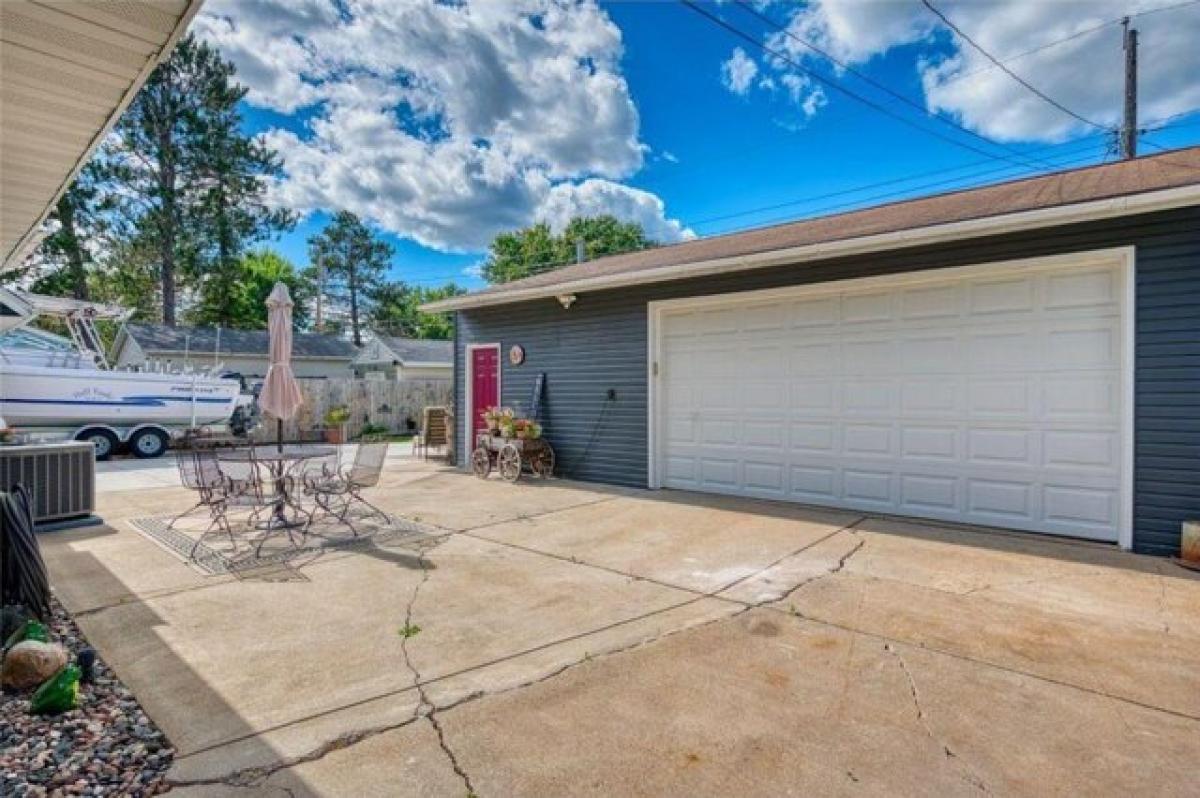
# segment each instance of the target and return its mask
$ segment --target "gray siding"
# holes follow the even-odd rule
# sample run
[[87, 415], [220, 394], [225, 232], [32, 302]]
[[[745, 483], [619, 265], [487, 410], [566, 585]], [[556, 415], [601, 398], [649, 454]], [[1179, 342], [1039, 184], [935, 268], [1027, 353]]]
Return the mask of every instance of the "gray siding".
[[[466, 344], [498, 342], [502, 345], [502, 398], [506, 405], [527, 409], [536, 374], [547, 373], [543, 412], [546, 434], [559, 452], [560, 473], [579, 479], [634, 486], [647, 485], [647, 302], [663, 299], [740, 291], [1054, 254], [1132, 244], [1137, 246], [1134, 544], [1138, 551], [1166, 554], [1177, 552], [1181, 520], [1200, 517], [1200, 210], [1190, 209], [909, 250], [584, 294], [568, 312], [549, 299], [459, 313], [456, 346], [456, 401], [463, 402], [464, 352]], [[517, 342], [525, 347], [528, 359], [520, 368], [507, 365], [506, 349]], [[597, 427], [610, 387], [617, 393]]]

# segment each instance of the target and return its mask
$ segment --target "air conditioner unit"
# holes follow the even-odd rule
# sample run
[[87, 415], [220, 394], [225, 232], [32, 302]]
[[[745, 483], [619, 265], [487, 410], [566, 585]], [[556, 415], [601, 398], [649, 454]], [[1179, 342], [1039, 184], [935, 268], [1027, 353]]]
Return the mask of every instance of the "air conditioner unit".
[[24, 484], [34, 499], [34, 522], [39, 526], [91, 515], [95, 508], [95, 457], [93, 445], [89, 442], [64, 442], [0, 447], [0, 490], [8, 490], [17, 483]]

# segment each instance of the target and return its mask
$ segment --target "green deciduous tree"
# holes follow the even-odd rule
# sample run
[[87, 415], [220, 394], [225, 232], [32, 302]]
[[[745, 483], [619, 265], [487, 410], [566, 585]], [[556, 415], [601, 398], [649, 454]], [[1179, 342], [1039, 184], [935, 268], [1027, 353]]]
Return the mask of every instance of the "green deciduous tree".
[[389, 282], [382, 285], [374, 292], [370, 318], [371, 329], [388, 335], [428, 339], [449, 339], [453, 337], [453, 320], [449, 314], [430, 314], [419, 311], [419, 307], [423, 304], [466, 293], [465, 289], [451, 282], [441, 287], [428, 287], [410, 286], [400, 282]]
[[589, 259], [656, 246], [656, 242], [649, 239], [640, 225], [635, 222], [623, 222], [610, 215], [593, 217], [577, 217], [572, 219], [560, 235], [554, 235], [548, 224], [540, 223], [518, 230], [497, 235], [490, 244], [488, 256], [482, 267], [482, 275], [490, 283], [504, 283], [554, 269], [576, 261], [576, 241], [583, 240], [585, 258]]
[[293, 318], [297, 326], [307, 325], [313, 290], [310, 281], [294, 267], [292, 263], [278, 253], [268, 249], [259, 249], [245, 254], [226, 268], [227, 281], [208, 280], [201, 286], [199, 301], [187, 318], [194, 323], [244, 329], [264, 329], [267, 323], [266, 300], [276, 282], [287, 284], [294, 303]]
[[362, 334], [375, 291], [384, 278], [394, 252], [392, 245], [379, 238], [353, 213], [341, 210], [321, 232], [309, 239], [310, 262], [318, 288], [348, 308], [351, 334], [356, 347], [362, 345]]

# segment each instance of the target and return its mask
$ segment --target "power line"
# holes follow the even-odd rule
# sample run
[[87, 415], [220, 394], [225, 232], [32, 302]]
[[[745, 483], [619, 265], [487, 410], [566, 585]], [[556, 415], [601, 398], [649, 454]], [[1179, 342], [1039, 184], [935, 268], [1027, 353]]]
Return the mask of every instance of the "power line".
[[[765, 14], [747, 5], [745, 0], [738, 0], [737, 5], [745, 12], [751, 14], [793, 40], [862, 80], [931, 118], [985, 143], [1005, 150], [1019, 157], [1026, 157], [1026, 153], [1021, 152], [1011, 147], [995, 141], [952, 120], [931, 111], [923, 104], [907, 96], [876, 80], [814, 44], [793, 34], [787, 25], [780, 24]], [[1051, 165], [1043, 162], [1044, 167]]]
[[1112, 127], [1103, 125], [1085, 117], [1073, 111], [1047, 95], [1029, 83], [1010, 69], [976, 42], [953, 23], [928, 0], [921, 0], [924, 6], [960, 37], [1004, 72], [1037, 96], [1052, 106], [1078, 120], [1095, 128], [1106, 131], [1113, 131]]
[[[689, 227], [705, 226], [709, 224], [818, 201], [932, 177], [991, 164], [993, 160], [982, 160], [951, 167], [941, 168], [839, 190], [827, 193], [719, 215], [688, 222]], [[1146, 123], [1148, 128], [1154, 132], [1177, 127], [1189, 127], [1200, 124], [1200, 120], [1179, 125], [1178, 120], [1195, 113], [1197, 108]], [[1085, 141], [1107, 135], [1108, 131], [1104, 133], [1092, 133], [1069, 142], [1046, 145], [1029, 151], [1033, 153], [1041, 153], [1072, 145], [1071, 150], [1047, 157], [1057, 158], [1087, 149], [1073, 146]], [[958, 177], [962, 180], [994, 174], [1017, 168], [1030, 168], [1008, 165]], [[1060, 169], [1067, 163], [1051, 164], [1053, 169]], [[1155, 144], [1160, 150], [1168, 149]]]
[[697, 5], [693, 0], [680, 0], [681, 4], [750, 44], [811, 77], [827, 87], [844, 94], [874, 110], [919, 131], [961, 148], [995, 160], [1008, 160], [1029, 167], [1029, 162], [1018, 161], [1010, 156], [995, 154], [932, 130], [896, 113], [874, 101], [856, 93], [833, 80], [797, 62], [786, 55], [765, 45], [756, 38]]
[[[1025, 51], [999, 59], [1005, 63], [1009, 63], [1094, 33], [1113, 25], [1119, 24], [1126, 18], [1137, 18], [1199, 4], [1200, 0], [1188, 0], [1184, 1], [1148, 9], [1114, 18], [1056, 40], [1051, 41]], [[993, 64], [964, 73], [951, 76], [941, 82], [943, 86], [958, 81], [995, 69], [997, 65]]]
[[[858, 206], [878, 207], [870, 204], [893, 198], [901, 198], [916, 192], [941, 187], [987, 175], [1019, 168], [1011, 165], [996, 168], [987, 172], [961, 176], [919, 185], [836, 204], [824, 206], [811, 210], [801, 218], [797, 218], [793, 215], [785, 215], [757, 221], [744, 227], [721, 232], [721, 236], [745, 230], [793, 222], [807, 221], [839, 211], [853, 209]], [[1079, 158], [1075, 158], [1056, 164], [1057, 170], [1093, 161], [1096, 156], [1091, 154]], [[996, 184], [970, 184], [962, 186], [957, 190], [968, 190]], [[926, 199], [935, 195], [912, 196], [913, 200]], [[1037, 177], [1042, 175], [1032, 175], [1028, 177]]]
[[[758, 213], [859, 192], [875, 188], [879, 188], [929, 177], [934, 177], [952, 172], [965, 170], [994, 163], [994, 159], [974, 161], [953, 167], [946, 167], [922, 172], [814, 196], [706, 218], [688, 224], [692, 226], [703, 225]], [[1031, 150], [1032, 153], [1044, 152], [1100, 136], [1100, 133], [1093, 133], [1074, 141], [1048, 145]], [[999, 170], [992, 170], [981, 174], [986, 174], [1014, 168], [1032, 168], [1027, 166], [1010, 164]], [[1054, 164], [1046, 164], [1053, 169], [1058, 167]]]

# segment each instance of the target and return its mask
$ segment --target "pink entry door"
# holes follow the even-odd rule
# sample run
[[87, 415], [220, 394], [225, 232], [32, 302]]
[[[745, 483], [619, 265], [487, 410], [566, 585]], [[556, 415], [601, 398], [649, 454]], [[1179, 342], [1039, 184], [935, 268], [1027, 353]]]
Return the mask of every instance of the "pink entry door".
[[[486, 408], [499, 405], [499, 348], [488, 347], [471, 350], [471, 404], [472, 432], [476, 433], [485, 427], [481, 414]], [[475, 445], [473, 439], [469, 445]]]

